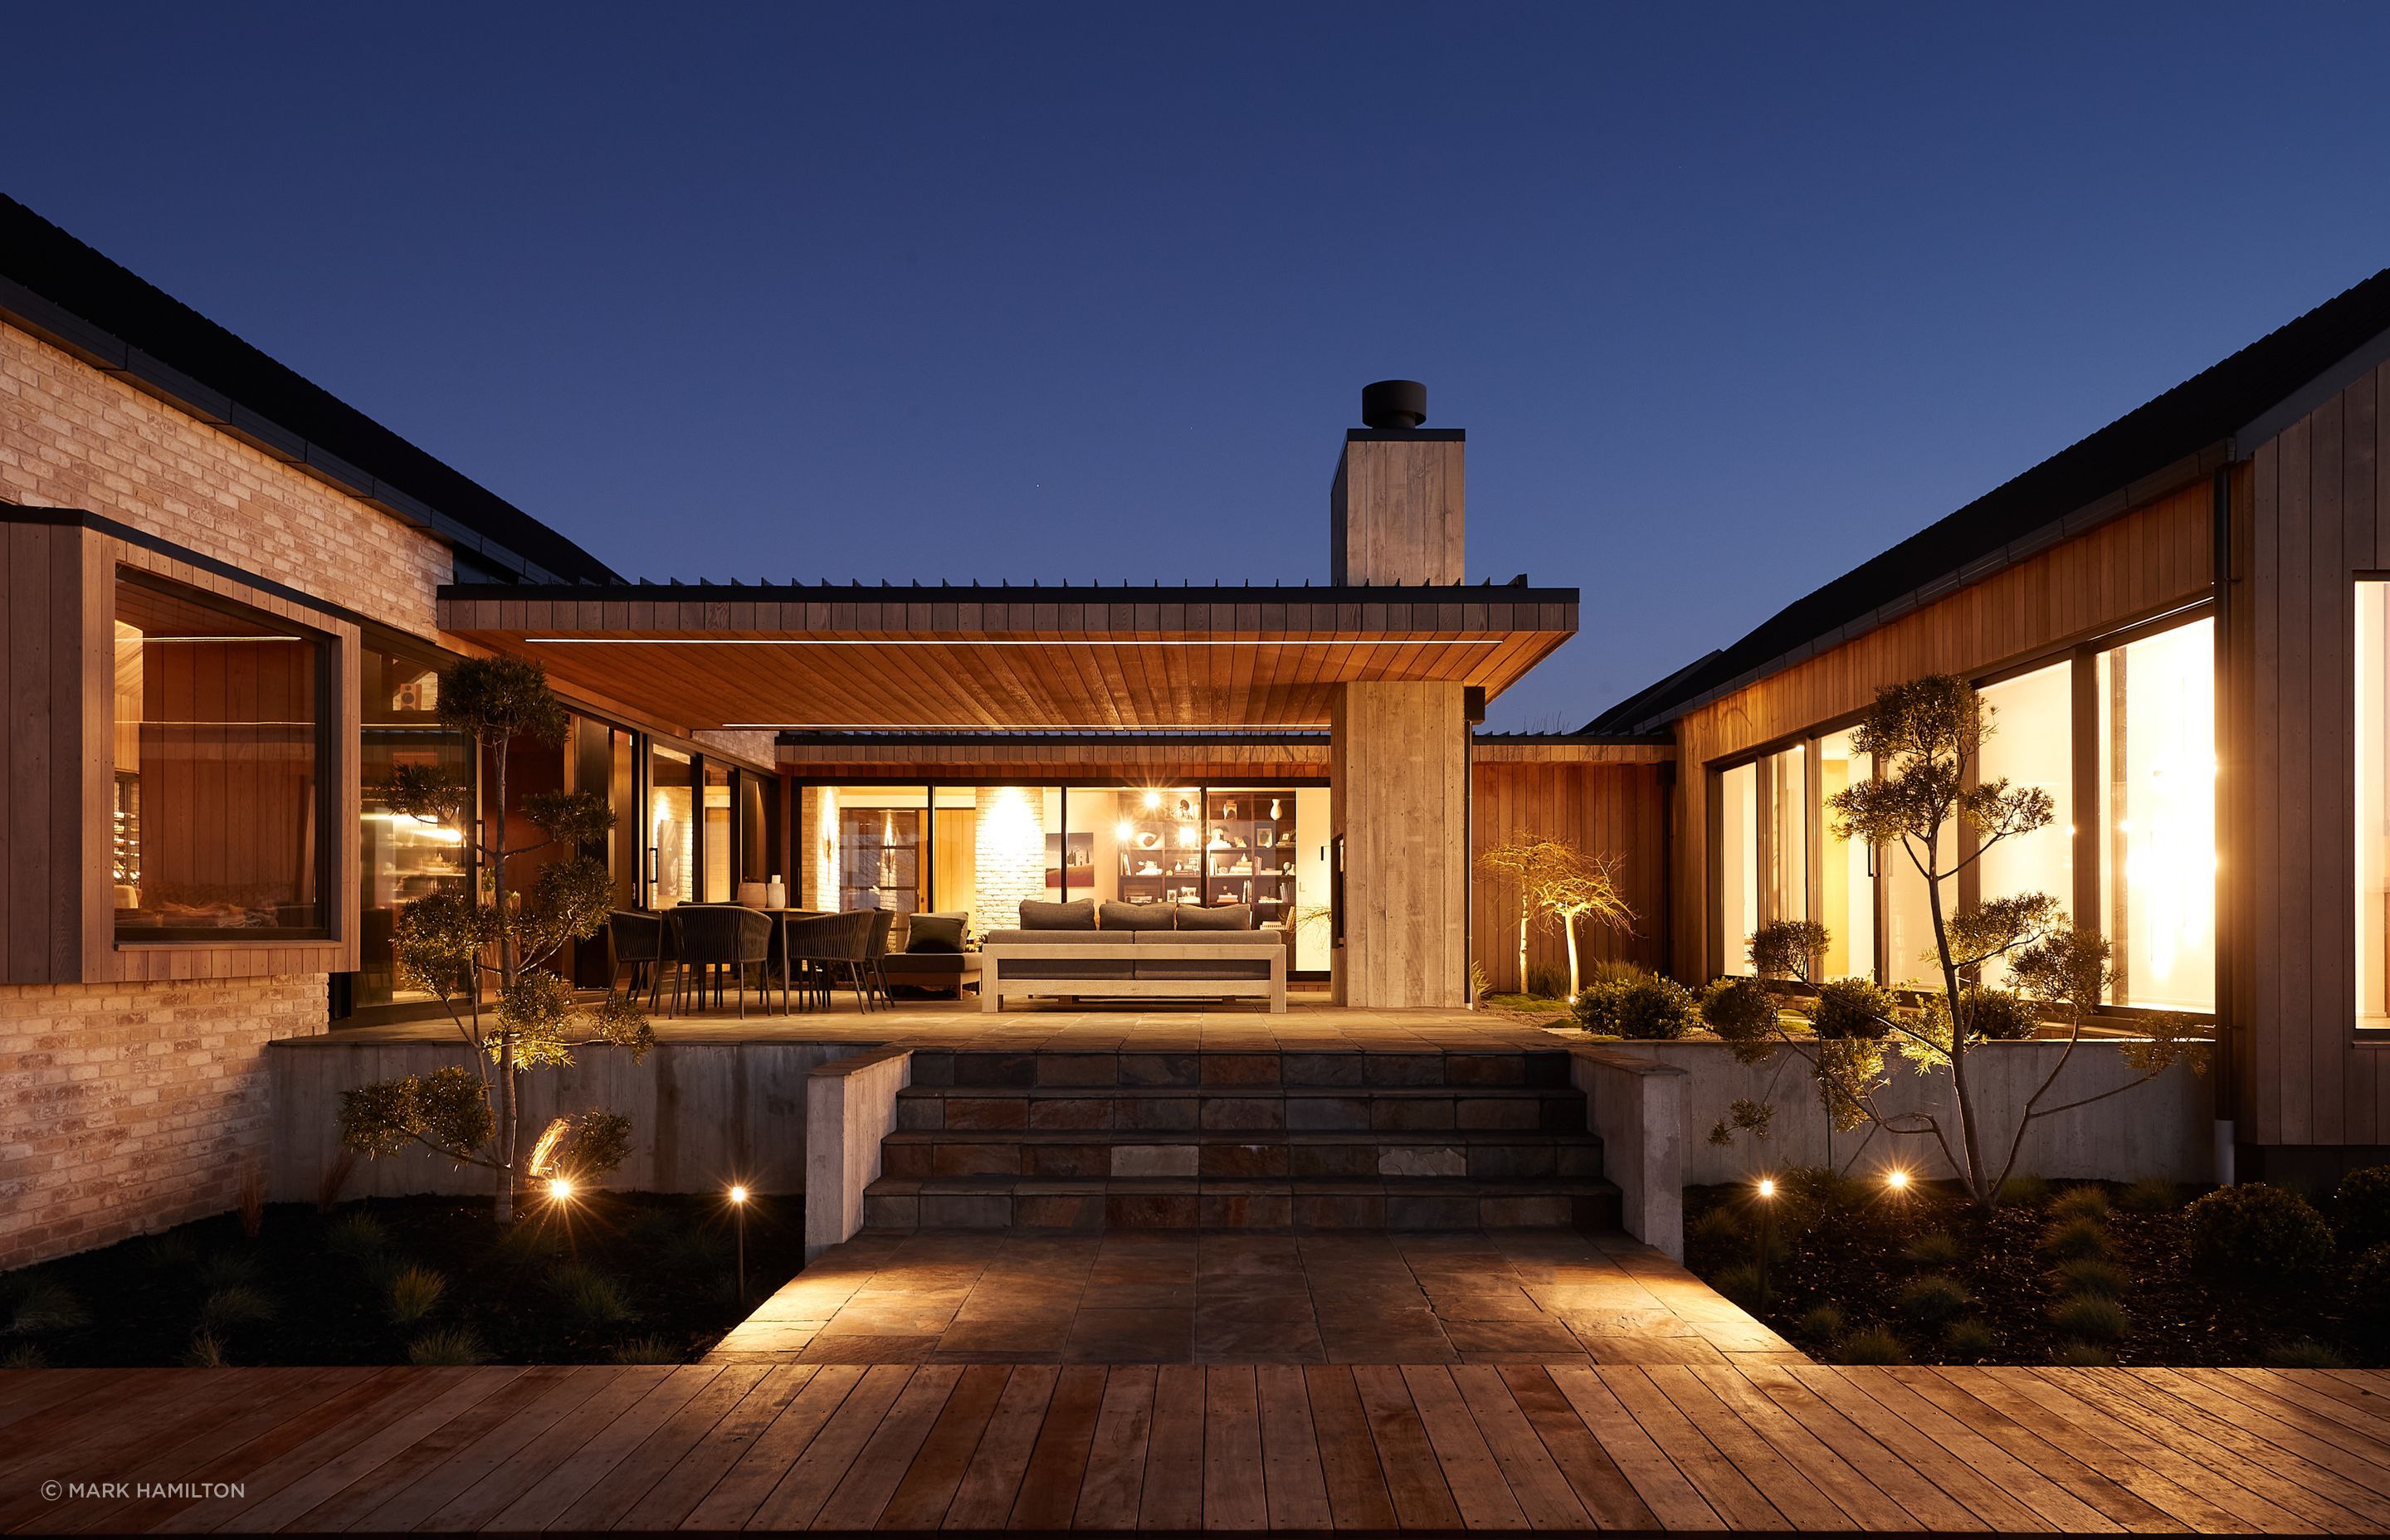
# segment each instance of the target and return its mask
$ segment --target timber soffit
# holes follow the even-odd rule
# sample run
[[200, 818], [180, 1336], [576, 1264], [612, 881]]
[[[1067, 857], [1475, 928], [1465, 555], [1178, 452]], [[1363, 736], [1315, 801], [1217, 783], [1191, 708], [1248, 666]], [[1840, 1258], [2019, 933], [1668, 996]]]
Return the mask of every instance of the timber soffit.
[[334, 487], [480, 558], [477, 564], [534, 579], [614, 579], [618, 574], [578, 545], [17, 202], [0, 195], [0, 319]]
[[1792, 604], [1738, 640], [1609, 708], [1587, 725], [1588, 731], [1647, 731], [1863, 634], [2231, 464], [2390, 353], [2390, 269], [2384, 269]]

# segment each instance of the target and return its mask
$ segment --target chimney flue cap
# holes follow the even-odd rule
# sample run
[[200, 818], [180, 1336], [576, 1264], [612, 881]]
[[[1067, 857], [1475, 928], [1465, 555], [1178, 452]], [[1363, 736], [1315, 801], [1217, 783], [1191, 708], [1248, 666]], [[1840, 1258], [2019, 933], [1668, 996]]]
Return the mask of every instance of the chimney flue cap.
[[1419, 428], [1427, 418], [1426, 387], [1420, 381], [1390, 379], [1364, 386], [1361, 395], [1361, 415], [1364, 424], [1371, 430], [1411, 430]]

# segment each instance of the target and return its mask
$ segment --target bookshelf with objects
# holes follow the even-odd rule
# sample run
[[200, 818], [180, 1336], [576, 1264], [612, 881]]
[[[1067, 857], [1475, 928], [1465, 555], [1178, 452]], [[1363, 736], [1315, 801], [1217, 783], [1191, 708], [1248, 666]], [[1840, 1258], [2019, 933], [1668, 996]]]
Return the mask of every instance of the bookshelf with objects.
[[1121, 815], [1115, 833], [1118, 854], [1120, 900], [1133, 904], [1201, 903], [1204, 887], [1203, 826], [1200, 789], [1148, 789], [1121, 795]]
[[1209, 790], [1203, 833], [1204, 904], [1211, 906], [1237, 904], [1251, 905], [1256, 927], [1279, 926], [1291, 920], [1297, 901], [1295, 806], [1291, 789]]

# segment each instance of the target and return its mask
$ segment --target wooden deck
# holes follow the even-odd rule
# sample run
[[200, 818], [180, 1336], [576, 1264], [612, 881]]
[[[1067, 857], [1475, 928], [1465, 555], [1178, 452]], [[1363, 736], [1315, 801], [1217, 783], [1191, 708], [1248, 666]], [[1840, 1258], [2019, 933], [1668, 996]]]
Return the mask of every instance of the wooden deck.
[[[2357, 1372], [1853, 1368], [1792, 1366], [731, 1364], [668, 1367], [16, 1371], [0, 1376], [0, 1523], [24, 1532], [495, 1529], [1396, 1530], [1657, 1529], [2379, 1533], [2390, 1528], [2390, 1374]], [[237, 1495], [44, 1495], [46, 1482], [233, 1482]]]

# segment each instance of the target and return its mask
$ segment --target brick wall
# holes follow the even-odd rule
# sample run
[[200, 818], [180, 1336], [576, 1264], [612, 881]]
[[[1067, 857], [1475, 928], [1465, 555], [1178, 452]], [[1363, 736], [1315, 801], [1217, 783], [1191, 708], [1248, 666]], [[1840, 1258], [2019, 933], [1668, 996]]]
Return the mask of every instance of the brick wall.
[[[0, 1268], [88, 1248], [233, 1207], [244, 1167], [263, 1160], [270, 1123], [264, 1044], [327, 1029], [326, 979], [318, 975], [161, 983], [0, 988]], [[452, 574], [451, 555], [442, 544], [17, 329], [0, 324], [0, 501], [95, 512], [420, 636], [435, 633], [435, 587]]]
[[229, 981], [109, 985], [0, 986], [0, 1269], [98, 1246], [235, 1207], [245, 1170], [263, 1167], [272, 1122], [265, 1044], [276, 1038], [319, 1033], [326, 1027], [326, 979], [319, 974]]
[[11, 327], [0, 323], [0, 499], [29, 506], [73, 508], [97, 513], [427, 638], [435, 630], [435, 588], [454, 571], [446, 545]]

